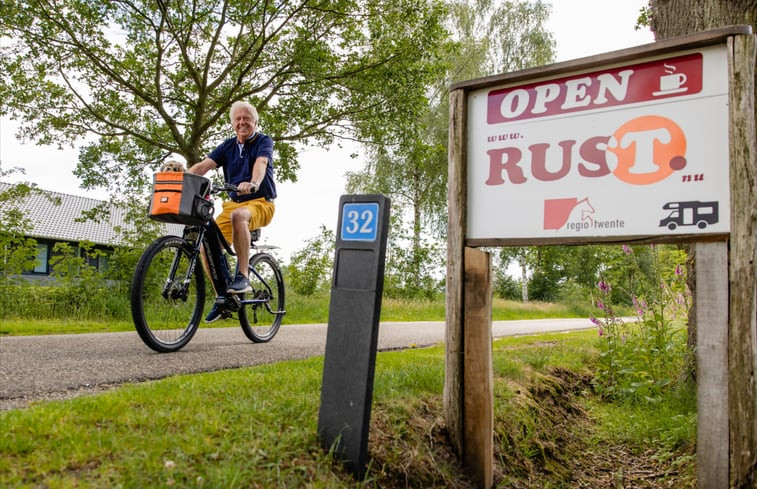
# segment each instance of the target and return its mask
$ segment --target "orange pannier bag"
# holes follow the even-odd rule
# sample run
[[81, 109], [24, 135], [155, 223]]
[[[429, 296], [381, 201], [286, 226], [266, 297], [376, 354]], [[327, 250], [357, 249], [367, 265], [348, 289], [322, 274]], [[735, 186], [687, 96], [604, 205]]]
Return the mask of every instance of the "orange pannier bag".
[[158, 172], [154, 174], [153, 190], [149, 212], [149, 217], [155, 220], [168, 223], [175, 223], [187, 225], [203, 225], [213, 217], [213, 205], [207, 198], [211, 183], [207, 178], [187, 172]]

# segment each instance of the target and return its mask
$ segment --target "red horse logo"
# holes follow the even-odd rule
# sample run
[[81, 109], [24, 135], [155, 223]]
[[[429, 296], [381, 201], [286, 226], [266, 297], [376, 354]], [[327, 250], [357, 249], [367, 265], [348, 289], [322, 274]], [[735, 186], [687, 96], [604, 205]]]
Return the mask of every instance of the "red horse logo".
[[544, 230], [558, 230], [564, 226], [568, 221], [571, 215], [577, 215], [580, 211], [580, 222], [589, 221], [590, 225], [593, 221], [591, 215], [596, 211], [587, 198], [580, 200], [576, 198], [567, 198], [563, 199], [552, 199], [544, 201]]

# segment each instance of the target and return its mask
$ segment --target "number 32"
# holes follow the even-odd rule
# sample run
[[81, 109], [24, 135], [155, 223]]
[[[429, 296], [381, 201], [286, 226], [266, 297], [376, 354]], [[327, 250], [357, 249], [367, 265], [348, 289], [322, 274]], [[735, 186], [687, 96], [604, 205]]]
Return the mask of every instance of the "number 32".
[[375, 214], [371, 209], [366, 209], [361, 212], [354, 210], [347, 211], [346, 217], [347, 223], [345, 229], [349, 234], [373, 234], [373, 221], [375, 218]]

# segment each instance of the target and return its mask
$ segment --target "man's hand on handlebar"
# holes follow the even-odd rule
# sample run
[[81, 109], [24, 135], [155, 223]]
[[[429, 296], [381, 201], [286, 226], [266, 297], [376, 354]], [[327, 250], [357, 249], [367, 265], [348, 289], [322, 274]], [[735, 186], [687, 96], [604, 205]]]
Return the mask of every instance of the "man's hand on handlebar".
[[260, 186], [258, 184], [249, 182], [242, 182], [236, 187], [238, 188], [237, 192], [242, 195], [256, 192]]

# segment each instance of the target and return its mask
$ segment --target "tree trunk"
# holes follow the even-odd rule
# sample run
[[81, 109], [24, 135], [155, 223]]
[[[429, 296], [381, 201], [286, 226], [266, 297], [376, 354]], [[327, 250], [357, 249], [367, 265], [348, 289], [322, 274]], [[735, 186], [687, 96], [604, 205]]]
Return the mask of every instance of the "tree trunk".
[[525, 303], [529, 302], [528, 287], [527, 265], [525, 257], [521, 257], [520, 260], [521, 271], [522, 291], [522, 301]]
[[421, 200], [421, 191], [420, 175], [416, 172], [414, 176], [413, 187], [413, 226], [412, 249], [412, 273], [417, 287], [422, 283], [421, 278], [421, 258], [420, 254], [422, 225], [421, 221], [422, 217]]
[[[731, 297], [730, 321], [733, 325], [729, 342], [729, 382], [734, 388], [729, 390], [731, 473], [733, 487], [739, 489], [757, 487], [757, 397], [755, 382], [755, 354], [754, 350], [755, 294], [755, 234], [754, 211], [747, 209], [746, 213], [752, 212], [752, 216], [745, 216], [743, 220], [746, 236], [731, 236], [731, 261], [752, 261], [737, 269], [731, 264], [731, 273], [741, 274], [730, 278], [731, 293], [739, 297]], [[735, 24], [752, 25], [753, 32], [757, 32], [757, 3], [753, 0], [650, 0], [649, 5], [650, 26], [658, 41], [687, 34]], [[747, 197], [746, 202], [754, 202], [755, 151], [754, 134], [757, 119], [752, 98], [751, 109], [752, 113], [751, 122], [748, 115], [738, 123], [744, 126], [733, 130], [749, 134], [752, 141], [750, 147], [734, 149], [747, 154], [743, 161], [750, 162], [740, 180], [731, 182], [732, 192], [740, 192]], [[696, 337], [696, 316], [689, 315], [689, 340]], [[749, 314], [743, 314], [741, 310], [734, 309], [733, 302], [738, 302], [741, 308], [749, 309]], [[696, 278], [692, 276], [692, 296], [696, 294]], [[689, 252], [692, 266], [696, 259], [691, 246]], [[744, 209], [732, 209], [736, 216], [744, 214]], [[757, 83], [753, 83], [753, 91], [757, 92]], [[743, 269], [751, 269], [751, 273], [744, 274]], [[746, 247], [752, 249], [743, 251], [744, 243], [748, 243]], [[744, 178], [753, 183], [744, 185]], [[688, 270], [692, 275], [694, 267], [690, 266]]]
[[729, 25], [746, 24], [754, 26], [757, 18], [757, 4], [752, 0], [650, 0], [650, 27], [658, 41], [696, 32], [708, 30]]
[[422, 216], [422, 195], [421, 197], [422, 192], [420, 175], [416, 173], [413, 184], [413, 191], [414, 195], [413, 206], [413, 235], [412, 242], [414, 257], [417, 257], [417, 252], [421, 246]]

